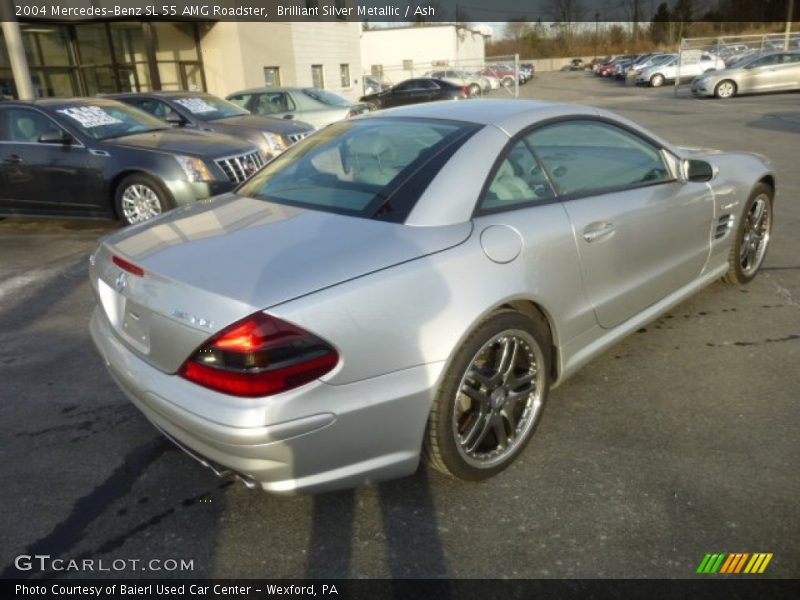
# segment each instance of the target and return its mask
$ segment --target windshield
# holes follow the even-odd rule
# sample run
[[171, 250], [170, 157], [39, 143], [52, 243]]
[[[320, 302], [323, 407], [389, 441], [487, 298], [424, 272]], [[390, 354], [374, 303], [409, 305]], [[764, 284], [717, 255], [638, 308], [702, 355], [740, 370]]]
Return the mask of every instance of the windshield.
[[248, 111], [226, 100], [207, 94], [196, 94], [183, 97], [173, 97], [172, 101], [192, 114], [192, 116], [203, 121], [209, 121], [250, 114]]
[[[371, 216], [388, 201], [395, 189], [442, 149], [460, 137], [463, 132], [475, 130], [473, 125], [447, 121], [412, 119], [373, 119], [337, 122], [300, 142], [272, 161], [239, 189], [238, 194], [269, 201], [361, 216]], [[426, 174], [428, 182], [432, 175]]]
[[140, 133], [159, 130], [168, 129], [164, 122], [136, 108], [120, 103], [104, 103], [100, 104], [77, 104], [56, 109], [56, 113], [66, 118], [67, 122], [77, 128], [85, 135], [98, 140], [102, 140]]
[[321, 103], [332, 106], [341, 107], [349, 107], [352, 103], [343, 97], [333, 93], [323, 90], [311, 88], [307, 88], [302, 90], [304, 94]]

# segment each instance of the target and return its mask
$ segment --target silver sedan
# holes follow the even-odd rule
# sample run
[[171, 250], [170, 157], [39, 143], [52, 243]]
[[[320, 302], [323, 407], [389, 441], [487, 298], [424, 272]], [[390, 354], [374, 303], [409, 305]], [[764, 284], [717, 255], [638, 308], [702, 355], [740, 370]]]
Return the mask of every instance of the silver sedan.
[[714, 96], [718, 98], [729, 98], [741, 93], [757, 93], [796, 90], [800, 89], [800, 52], [775, 52], [764, 54], [760, 53], [747, 56], [727, 68], [709, 72], [693, 80], [692, 85], [693, 94], [701, 96]]
[[90, 322], [93, 339], [118, 386], [154, 425], [187, 452], [218, 473], [234, 473], [249, 486], [275, 492], [320, 491], [411, 474], [422, 456], [439, 471], [466, 480], [486, 479], [511, 465], [534, 435], [549, 393], [595, 356], [715, 280], [744, 284], [754, 278], [765, 258], [773, 220], [774, 174], [763, 156], [679, 148], [623, 118], [596, 108], [515, 100], [431, 103], [385, 111], [332, 125], [287, 150], [232, 194], [176, 211], [105, 238], [91, 257], [90, 277], [99, 303]]

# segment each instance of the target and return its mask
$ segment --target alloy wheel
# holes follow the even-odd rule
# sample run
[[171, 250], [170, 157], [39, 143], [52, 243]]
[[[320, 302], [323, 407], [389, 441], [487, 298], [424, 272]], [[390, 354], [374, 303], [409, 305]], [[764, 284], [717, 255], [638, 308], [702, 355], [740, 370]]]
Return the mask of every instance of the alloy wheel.
[[133, 224], [145, 221], [154, 217], [162, 213], [163, 209], [161, 201], [155, 190], [144, 184], [137, 183], [127, 186], [121, 195], [121, 205], [123, 216], [126, 222]]
[[724, 81], [717, 85], [716, 93], [719, 98], [728, 98], [734, 95], [735, 91], [734, 84], [729, 81]]
[[478, 468], [491, 468], [503, 462], [514, 453], [520, 444], [524, 443], [542, 411], [545, 373], [543, 367], [545, 363], [541, 348], [530, 334], [521, 330], [510, 330], [499, 333], [485, 343], [473, 358], [459, 385], [456, 395], [452, 426], [458, 452], [467, 463]]
[[742, 272], [746, 277], [750, 277], [759, 269], [764, 259], [769, 241], [772, 217], [770, 207], [770, 199], [764, 194], [760, 194], [755, 199], [745, 218], [742, 241], [739, 250], [739, 259]]

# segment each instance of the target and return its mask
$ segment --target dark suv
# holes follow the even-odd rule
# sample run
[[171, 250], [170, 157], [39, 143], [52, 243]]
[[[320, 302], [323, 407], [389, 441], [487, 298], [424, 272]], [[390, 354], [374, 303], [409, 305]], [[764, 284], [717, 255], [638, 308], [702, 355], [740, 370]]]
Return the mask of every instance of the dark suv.
[[251, 176], [267, 161], [259, 146], [226, 135], [193, 130], [179, 130], [135, 108], [113, 100], [100, 98], [42, 99], [30, 102], [6, 101], [0, 103], [0, 215], [102, 217], [119, 218], [129, 224], [144, 221], [173, 207], [228, 191]]
[[157, 91], [159, 92], [116, 94], [108, 96], [141, 109], [158, 118], [180, 127], [192, 128], [226, 134], [245, 139], [259, 146], [266, 155], [274, 157], [290, 146], [313, 132], [314, 128], [308, 124], [297, 120], [281, 119], [254, 114], [226, 100], [206, 93], [179, 91]]

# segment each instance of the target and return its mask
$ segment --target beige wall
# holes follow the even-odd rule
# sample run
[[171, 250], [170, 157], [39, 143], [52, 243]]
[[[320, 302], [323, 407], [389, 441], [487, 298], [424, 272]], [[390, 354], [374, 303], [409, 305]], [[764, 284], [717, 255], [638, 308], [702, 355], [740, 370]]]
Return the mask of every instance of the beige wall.
[[[325, 89], [353, 98], [361, 96], [360, 67], [360, 23], [299, 23], [218, 22], [210, 27], [201, 42], [208, 92], [223, 96], [239, 90], [265, 85], [264, 67], [279, 67], [282, 86], [312, 86], [311, 64], [323, 64], [325, 77]], [[340, 64], [350, 64], [351, 85], [343, 89], [340, 80]]]
[[[454, 25], [409, 27], [369, 30], [362, 32], [361, 42], [362, 64], [365, 73], [370, 73], [372, 65], [383, 65], [385, 79], [393, 83], [422, 74], [440, 66], [431, 66], [435, 62], [445, 63], [453, 67], [476, 68], [482, 66], [485, 54], [485, 39], [482, 34], [463, 29], [459, 30], [459, 35], [456, 39], [456, 29]], [[403, 61], [412, 60], [414, 69], [403, 69]]]
[[[291, 25], [293, 34], [294, 60], [296, 71], [293, 85], [302, 86], [312, 86], [311, 66], [317, 64], [323, 65], [325, 89], [338, 93], [346, 97], [354, 99], [362, 95], [361, 74], [361, 56], [360, 35], [361, 25], [357, 22], [332, 22], [324, 23], [302, 22], [293, 22]], [[340, 64], [348, 64], [350, 72], [350, 85], [346, 87], [341, 86]]]

